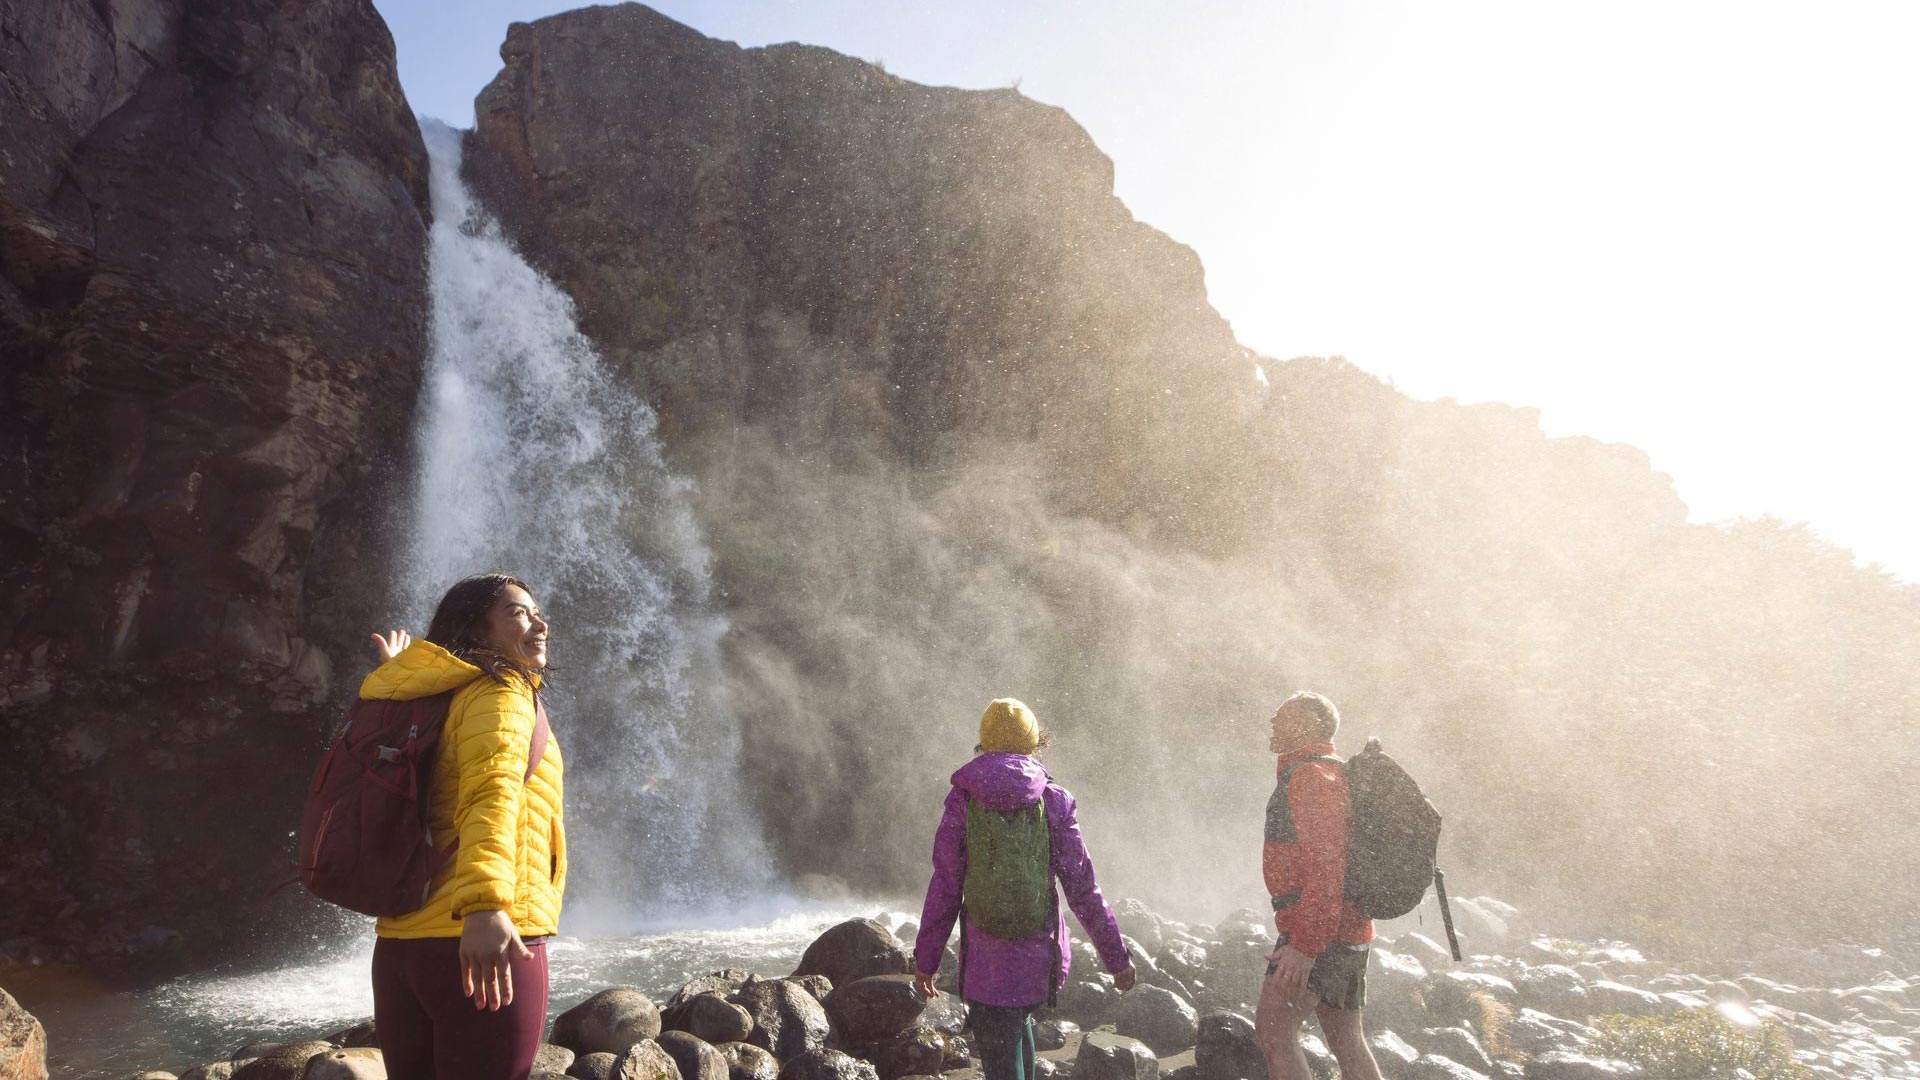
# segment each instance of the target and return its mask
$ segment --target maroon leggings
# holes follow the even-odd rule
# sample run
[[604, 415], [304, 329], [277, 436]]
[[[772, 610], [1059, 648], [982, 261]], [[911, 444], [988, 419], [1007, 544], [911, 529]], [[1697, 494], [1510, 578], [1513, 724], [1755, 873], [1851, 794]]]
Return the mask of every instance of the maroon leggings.
[[497, 1011], [478, 1010], [462, 990], [457, 938], [404, 940], [381, 938], [376, 941], [372, 964], [376, 1032], [389, 1080], [525, 1080], [543, 1039], [548, 1001], [548, 967], [544, 941], [527, 941], [532, 958], [511, 960], [514, 1000]]

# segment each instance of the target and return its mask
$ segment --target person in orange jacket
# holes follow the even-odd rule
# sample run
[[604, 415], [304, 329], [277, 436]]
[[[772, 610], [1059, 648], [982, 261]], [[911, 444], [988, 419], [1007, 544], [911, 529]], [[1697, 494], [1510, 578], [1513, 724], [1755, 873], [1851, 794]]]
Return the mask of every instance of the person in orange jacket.
[[1311, 1080], [1311, 1073], [1298, 1039], [1308, 1013], [1315, 1015], [1344, 1080], [1383, 1080], [1365, 1038], [1362, 1015], [1369, 944], [1375, 936], [1372, 921], [1359, 913], [1344, 894], [1350, 802], [1348, 780], [1332, 744], [1340, 718], [1331, 700], [1305, 691], [1292, 696], [1272, 715], [1270, 748], [1277, 756], [1278, 783], [1268, 805], [1262, 871], [1274, 908], [1277, 937], [1256, 1011], [1256, 1035], [1268, 1062], [1270, 1080]]

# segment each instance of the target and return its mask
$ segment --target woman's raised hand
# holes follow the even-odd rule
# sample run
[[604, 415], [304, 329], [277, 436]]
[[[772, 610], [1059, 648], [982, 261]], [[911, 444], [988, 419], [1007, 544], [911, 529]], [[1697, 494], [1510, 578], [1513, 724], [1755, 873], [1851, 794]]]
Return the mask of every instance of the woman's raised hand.
[[375, 632], [371, 636], [381, 656], [383, 662], [392, 659], [408, 648], [412, 641], [410, 633], [403, 629], [396, 629], [385, 635]]

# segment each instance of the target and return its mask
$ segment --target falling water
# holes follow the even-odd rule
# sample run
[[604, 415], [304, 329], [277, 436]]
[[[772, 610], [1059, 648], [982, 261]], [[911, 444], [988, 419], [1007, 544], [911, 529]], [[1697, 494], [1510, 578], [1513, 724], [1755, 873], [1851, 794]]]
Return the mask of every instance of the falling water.
[[738, 776], [739, 739], [720, 675], [718, 640], [724, 626], [709, 604], [709, 557], [687, 504], [688, 485], [663, 462], [651, 407], [608, 372], [578, 328], [570, 299], [518, 256], [461, 178], [461, 133], [431, 120], [423, 128], [430, 155], [434, 222], [430, 238], [431, 350], [417, 436], [415, 522], [405, 565], [406, 607], [423, 624], [442, 591], [462, 575], [496, 569], [524, 578], [553, 622], [551, 700], [567, 764], [567, 817], [571, 849], [570, 927], [616, 932], [758, 889], [758, 839]]

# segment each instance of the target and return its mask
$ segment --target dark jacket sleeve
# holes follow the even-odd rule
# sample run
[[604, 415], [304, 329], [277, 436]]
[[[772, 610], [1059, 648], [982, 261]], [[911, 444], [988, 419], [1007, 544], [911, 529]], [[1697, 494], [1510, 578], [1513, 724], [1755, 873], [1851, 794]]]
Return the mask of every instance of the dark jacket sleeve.
[[938, 972], [944, 947], [950, 935], [959, 912], [967, 859], [965, 847], [966, 794], [957, 787], [949, 792], [935, 837], [932, 858], [934, 867], [925, 898], [915, 950], [916, 972], [929, 975]]
[[1046, 792], [1054, 874], [1060, 883], [1070, 908], [1091, 940], [1106, 970], [1116, 974], [1130, 966], [1132, 962], [1114, 915], [1098, 885], [1094, 867], [1077, 823], [1077, 807], [1072, 795], [1058, 785], [1049, 784]]

